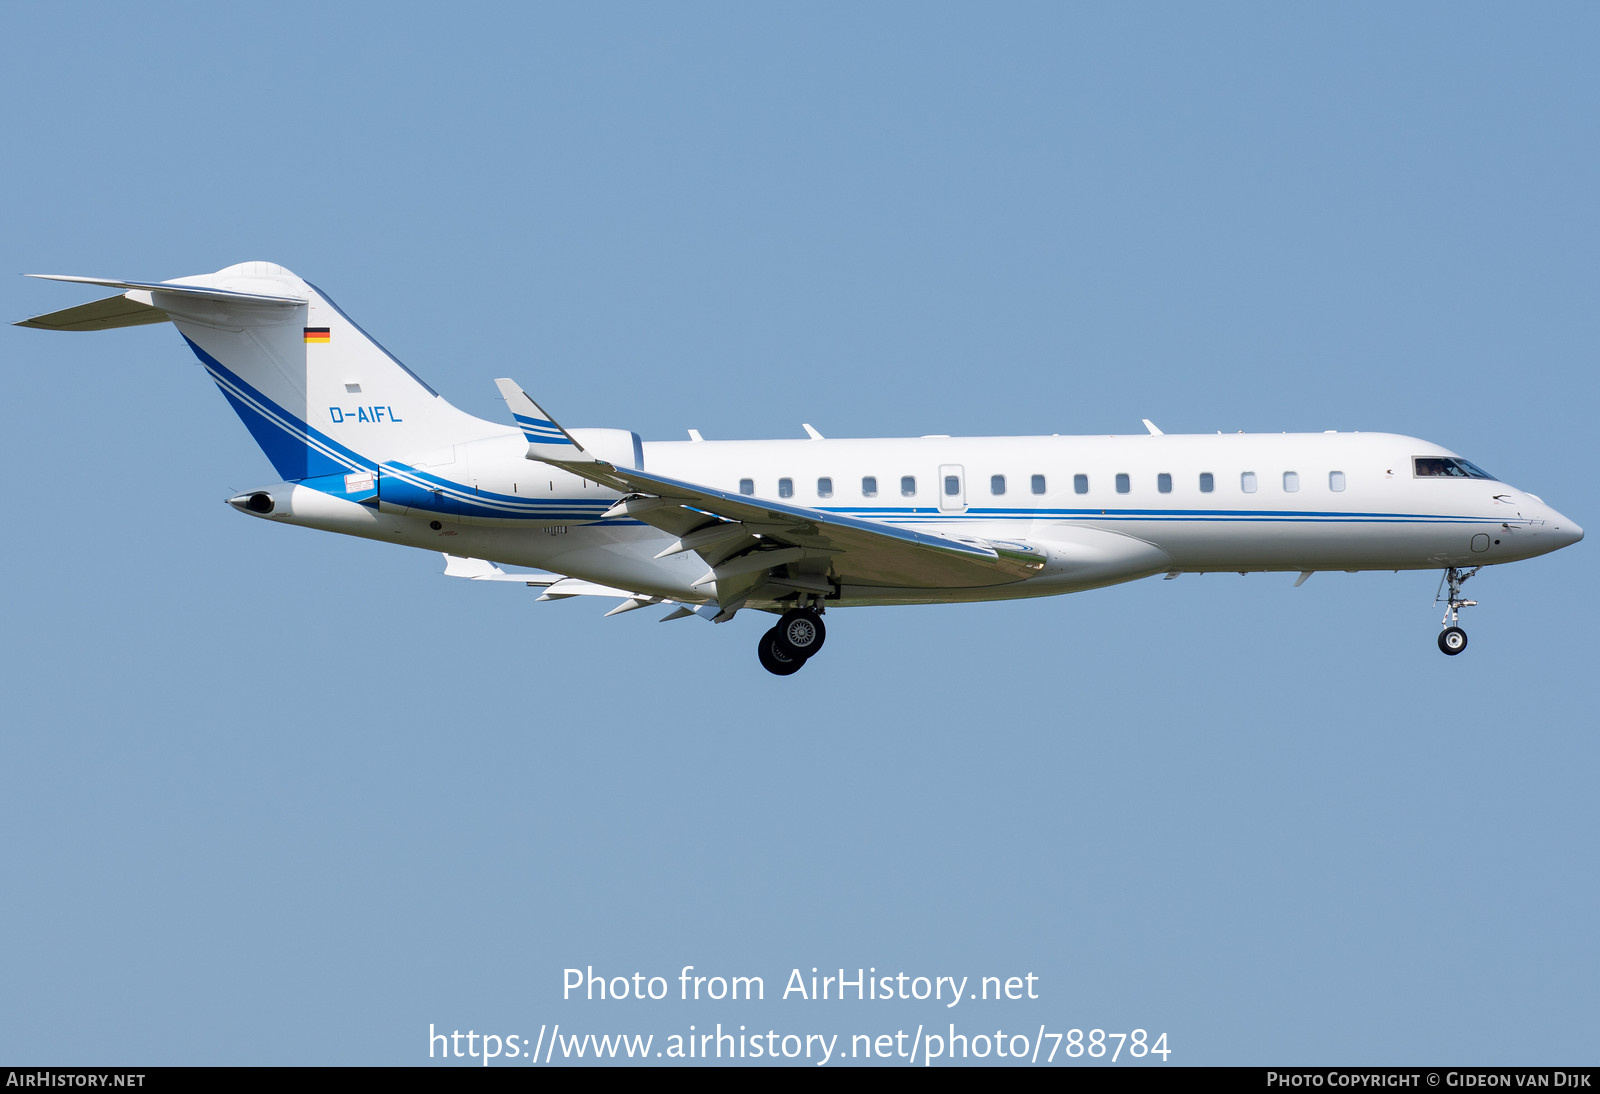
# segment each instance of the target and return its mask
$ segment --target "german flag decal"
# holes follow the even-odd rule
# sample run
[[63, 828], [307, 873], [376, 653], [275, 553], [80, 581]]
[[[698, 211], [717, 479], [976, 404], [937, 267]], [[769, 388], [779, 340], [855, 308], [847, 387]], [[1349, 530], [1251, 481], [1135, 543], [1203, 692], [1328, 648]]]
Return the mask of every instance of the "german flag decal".
[[304, 341], [308, 344], [318, 343], [323, 344], [331, 343], [330, 328], [326, 327], [306, 327], [304, 331]]

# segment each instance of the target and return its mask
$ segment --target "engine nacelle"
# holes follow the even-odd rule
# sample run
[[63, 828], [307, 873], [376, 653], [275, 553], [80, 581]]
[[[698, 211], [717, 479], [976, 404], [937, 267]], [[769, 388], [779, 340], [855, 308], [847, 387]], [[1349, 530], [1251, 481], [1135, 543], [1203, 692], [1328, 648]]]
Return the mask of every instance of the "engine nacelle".
[[644, 470], [642, 442], [638, 434], [628, 430], [609, 428], [576, 428], [568, 431], [575, 440], [591, 455], [614, 466]]

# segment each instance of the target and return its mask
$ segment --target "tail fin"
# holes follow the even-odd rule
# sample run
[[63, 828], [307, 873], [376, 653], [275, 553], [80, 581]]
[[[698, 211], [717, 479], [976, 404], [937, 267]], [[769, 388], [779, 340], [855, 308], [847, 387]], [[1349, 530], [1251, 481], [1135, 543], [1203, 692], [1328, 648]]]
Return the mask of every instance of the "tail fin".
[[387, 460], [413, 461], [453, 445], [506, 432], [504, 426], [459, 411], [372, 339], [319, 290], [283, 267], [264, 262], [247, 262], [210, 274], [157, 283], [58, 277], [127, 289], [125, 295], [27, 321], [24, 325], [57, 329], [100, 329], [168, 319], [176, 326], [285, 481], [371, 470]]

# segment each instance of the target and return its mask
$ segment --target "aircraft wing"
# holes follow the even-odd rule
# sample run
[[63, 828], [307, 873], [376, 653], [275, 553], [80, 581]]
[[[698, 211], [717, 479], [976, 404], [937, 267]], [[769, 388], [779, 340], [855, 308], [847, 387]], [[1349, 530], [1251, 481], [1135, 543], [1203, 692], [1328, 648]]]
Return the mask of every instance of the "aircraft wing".
[[938, 534], [727, 491], [612, 464], [593, 457], [509, 379], [496, 381], [529, 442], [528, 458], [546, 462], [626, 495], [607, 515], [632, 517], [677, 537], [658, 557], [693, 550], [711, 567], [696, 585], [715, 586], [715, 597], [726, 613], [751, 599], [769, 599], [795, 592], [827, 593], [841, 584], [899, 588], [957, 588], [1008, 584], [1033, 576], [1043, 567], [1043, 555], [1028, 545]]
[[[544, 589], [538, 601], [553, 601], [583, 596], [593, 596], [620, 600], [624, 602], [604, 614], [610, 617], [640, 608], [663, 604], [677, 605], [677, 609], [661, 620], [666, 621], [703, 613], [697, 602], [686, 602], [639, 592], [631, 592], [558, 574], [544, 573], [509, 573], [489, 560], [443, 554], [446, 561], [445, 576], [481, 581], [510, 582]], [[709, 614], [715, 614], [715, 609], [708, 609]]]

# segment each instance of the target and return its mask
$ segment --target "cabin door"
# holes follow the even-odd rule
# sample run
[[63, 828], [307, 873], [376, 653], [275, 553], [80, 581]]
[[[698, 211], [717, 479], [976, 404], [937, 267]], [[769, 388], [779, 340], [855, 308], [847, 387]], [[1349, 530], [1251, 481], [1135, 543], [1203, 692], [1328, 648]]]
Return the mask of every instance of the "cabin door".
[[966, 510], [964, 471], [962, 465], [940, 465], [937, 485], [940, 511], [959, 513]]

